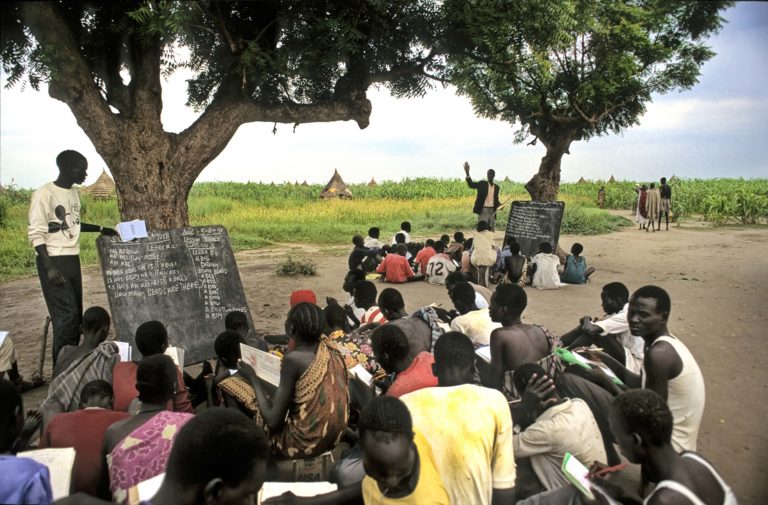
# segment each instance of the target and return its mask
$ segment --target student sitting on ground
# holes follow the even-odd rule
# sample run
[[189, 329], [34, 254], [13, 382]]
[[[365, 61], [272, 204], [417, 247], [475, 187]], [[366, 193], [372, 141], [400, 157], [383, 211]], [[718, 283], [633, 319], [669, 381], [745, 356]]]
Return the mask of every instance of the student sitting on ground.
[[383, 378], [384, 372], [375, 358], [371, 344], [366, 333], [352, 332], [346, 332], [343, 327], [345, 316], [344, 310], [338, 304], [329, 304], [324, 310], [327, 329], [327, 340], [333, 342], [344, 358], [345, 366], [348, 370], [360, 364], [377, 380]]
[[464, 250], [464, 245], [465, 239], [464, 234], [460, 231], [454, 232], [454, 240], [448, 245], [446, 249], [446, 253], [454, 260], [458, 263], [462, 262], [461, 261], [461, 256]]
[[[112, 384], [115, 397], [113, 410], [134, 413], [136, 410], [129, 410], [130, 406], [137, 407], [134, 401], [137, 397], [136, 378], [137, 371], [140, 361], [133, 361], [115, 363], [112, 373]], [[166, 329], [160, 321], [148, 321], [140, 325], [136, 330], [135, 343], [143, 359], [150, 356], [164, 353], [168, 347], [168, 337]], [[176, 412], [193, 412], [193, 408], [187, 391], [185, 387], [182, 373], [177, 367], [177, 384], [174, 389], [173, 404], [172, 410]]]
[[107, 461], [108, 477], [102, 476], [102, 482], [108, 482], [112, 500], [118, 503], [128, 503], [128, 492], [130, 488], [165, 471], [166, 464], [174, 438], [180, 428], [193, 417], [190, 413], [166, 411], [168, 405], [174, 397], [178, 371], [170, 357], [162, 354], [154, 354], [142, 359], [136, 370], [135, 383], [140, 403], [137, 414], [114, 424], [108, 428], [104, 437], [103, 456]]
[[360, 319], [360, 326], [372, 323], [383, 324], [388, 321], [376, 303], [377, 290], [375, 284], [366, 280], [357, 282], [354, 288], [354, 299], [357, 307], [364, 310], [363, 316]]
[[433, 340], [443, 332], [438, 328], [434, 328], [421, 317], [413, 317], [405, 311], [405, 304], [401, 293], [397, 290], [393, 288], [385, 288], [379, 296], [379, 306], [382, 312], [388, 321], [388, 324], [392, 324], [400, 328], [409, 340], [410, 350], [414, 357], [424, 351], [430, 352], [432, 350]]
[[386, 244], [379, 240], [380, 234], [380, 229], [377, 227], [372, 227], [368, 229], [368, 234], [365, 239], [363, 244], [365, 248], [372, 249], [380, 249]]
[[[401, 222], [400, 230], [393, 238], [391, 244], [394, 245], [401, 243], [406, 244], [411, 242], [410, 234], [411, 230], [411, 223], [407, 221]], [[402, 239], [399, 241], [397, 235], [402, 234]]]
[[240, 344], [245, 342], [240, 334], [230, 331], [226, 331], [219, 334], [214, 341], [214, 349], [221, 366], [218, 374], [213, 381], [217, 397], [217, 404], [229, 408], [234, 408], [239, 410], [253, 420], [258, 409], [256, 402], [255, 393], [252, 386], [240, 373], [237, 366], [241, 358]]
[[563, 285], [560, 280], [559, 273], [562, 268], [560, 264], [559, 259], [553, 252], [552, 245], [546, 241], [539, 244], [539, 252], [531, 258], [532, 281], [532, 286], [538, 289], [557, 289]]
[[475, 304], [478, 308], [488, 308], [490, 305], [490, 301], [493, 293], [486, 287], [468, 281], [466, 277], [460, 272], [451, 272], [446, 278], [445, 284], [450, 298], [453, 289], [460, 283], [468, 283], [476, 291]]
[[281, 458], [306, 458], [316, 456], [335, 447], [347, 425], [349, 400], [347, 374], [343, 357], [321, 338], [325, 325], [325, 315], [318, 306], [301, 302], [290, 310], [286, 323], [286, 332], [295, 343], [292, 350], [285, 355], [280, 372], [280, 383], [276, 394], [272, 399], [268, 398], [253, 368], [242, 360], [238, 364], [238, 370], [255, 390], [257, 407], [256, 422], [270, 433], [273, 454]]
[[571, 249], [571, 253], [566, 258], [565, 267], [563, 272], [560, 277], [561, 282], [572, 284], [583, 284], [588, 282], [590, 275], [596, 270], [592, 267], [587, 268], [586, 260], [581, 254], [583, 251], [583, 246], [579, 243], [574, 243]]
[[417, 254], [414, 261], [414, 264], [417, 268], [418, 273], [423, 274], [427, 274], [427, 265], [430, 259], [436, 254], [435, 245], [435, 241], [432, 239], [427, 239], [424, 246]]
[[422, 275], [416, 276], [413, 271], [406, 258], [407, 250], [405, 244], [398, 244], [396, 248], [396, 253], [387, 255], [382, 262], [376, 269], [377, 273], [383, 274], [385, 282], [392, 283], [401, 283], [410, 282], [416, 280], [421, 280], [426, 276]]
[[53, 368], [52, 374], [52, 378], [57, 376], [69, 367], [72, 363], [94, 350], [98, 345], [107, 340], [109, 333], [111, 322], [109, 314], [105, 309], [99, 306], [94, 306], [87, 309], [84, 313], [80, 328], [82, 335], [82, 340], [80, 345], [65, 345], [59, 352], [56, 363]]
[[242, 337], [244, 343], [247, 343], [260, 350], [268, 352], [269, 348], [267, 343], [264, 339], [257, 337], [249, 338], [250, 334], [250, 330], [247, 317], [244, 312], [235, 310], [228, 313], [225, 317], [225, 330], [236, 332]]
[[[352, 269], [345, 275], [342, 288], [348, 295], [347, 301], [343, 306], [348, 318], [348, 322], [350, 329], [354, 329], [360, 325], [360, 321], [366, 310], [356, 306], [354, 298], [354, 288], [357, 282], [365, 280], [365, 273], [359, 269]], [[326, 299], [328, 303], [336, 303], [342, 305], [336, 300], [330, 297]]]
[[74, 412], [55, 415], [45, 429], [40, 439], [38, 448], [59, 448], [72, 447], [76, 449], [70, 489], [71, 493], [83, 492], [98, 497], [100, 484], [104, 470], [103, 465], [102, 448], [106, 430], [114, 423], [129, 418], [129, 414], [112, 410], [114, 397], [111, 384], [103, 380], [94, 380], [84, 386], [81, 395], [81, 409]]
[[364, 239], [359, 235], [354, 235], [352, 241], [354, 247], [348, 258], [348, 267], [350, 270], [359, 268], [364, 271], [372, 271], [378, 262], [376, 258], [379, 253], [379, 249], [370, 249], [364, 246]]
[[444, 245], [442, 242], [438, 242], [435, 246], [435, 255], [431, 257], [424, 272], [427, 277], [427, 281], [431, 284], [435, 284], [440, 285], [445, 284], [447, 276], [455, 271], [457, 267], [444, 251]]
[[410, 343], [405, 333], [397, 326], [393, 324], [387, 324], [377, 328], [371, 335], [371, 344], [377, 360], [388, 374], [395, 374], [395, 379], [386, 391], [386, 395], [397, 397], [427, 387], [438, 386], [437, 379], [432, 370], [434, 359], [432, 354], [426, 351], [413, 355], [410, 349]]
[[[559, 341], [549, 330], [539, 325], [522, 323], [521, 316], [527, 305], [527, 296], [524, 289], [514, 284], [498, 285], [493, 295], [490, 310], [491, 319], [502, 324], [502, 328], [497, 329], [492, 332], [490, 342], [492, 378], [490, 386], [505, 392], [511, 396], [516, 396], [508, 374], [524, 363], [535, 363], [543, 359], [553, 352], [554, 348], [559, 345]], [[548, 373], [552, 372], [547, 368]]]
[[[587, 403], [578, 398], [572, 399], [560, 397], [551, 379], [540, 366], [528, 362], [517, 369], [514, 376], [515, 389], [521, 394], [522, 402], [518, 410], [525, 411], [530, 422], [523, 422], [516, 417], [515, 422], [521, 425], [522, 431], [514, 437], [515, 457], [519, 459], [528, 457], [533, 470], [541, 488], [526, 485], [526, 495], [567, 485], [570, 483], [561, 469], [565, 453], [569, 452], [585, 465], [589, 466], [596, 462], [605, 463], [607, 459], [601, 432]], [[518, 482], [531, 480], [524, 472], [525, 465], [518, 465]], [[522, 498], [522, 486], [518, 485], [518, 498]]]
[[529, 283], [528, 274], [528, 258], [521, 254], [519, 243], [513, 241], [509, 243], [508, 247], [509, 255], [504, 258], [504, 267], [506, 278], [508, 283], [515, 284], [521, 287], [525, 287]]
[[471, 252], [474, 246], [474, 238], [468, 238], [464, 243], [464, 249], [461, 254], [461, 258], [459, 264], [460, 272], [464, 274], [467, 279], [476, 279], [476, 269], [472, 266], [471, 261]]
[[491, 267], [496, 264], [497, 253], [494, 248], [493, 241], [494, 235], [486, 221], [480, 221], [477, 225], [477, 232], [474, 237], [473, 246], [470, 258], [471, 263], [477, 270], [477, 274], [476, 281], [479, 285], [487, 287], [490, 283]]
[[503, 327], [499, 322], [492, 322], [488, 308], [478, 308], [475, 303], [476, 291], [467, 283], [460, 283], [454, 288], [450, 294], [454, 306], [460, 315], [452, 319], [450, 326], [451, 330], [460, 332], [468, 336], [475, 347], [478, 347], [490, 344], [490, 337], [493, 330]]

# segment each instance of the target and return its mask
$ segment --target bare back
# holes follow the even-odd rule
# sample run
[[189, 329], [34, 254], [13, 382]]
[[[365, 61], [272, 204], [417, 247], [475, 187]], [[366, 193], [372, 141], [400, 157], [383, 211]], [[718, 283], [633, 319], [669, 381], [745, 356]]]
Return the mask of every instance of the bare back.
[[497, 329], [491, 333], [490, 341], [491, 349], [491, 365], [493, 377], [493, 386], [499, 389], [503, 386], [505, 372], [512, 371], [521, 365], [527, 363], [534, 363], [548, 355], [550, 351], [550, 343], [544, 330], [538, 326], [521, 323]]
[[396, 326], [402, 330], [406, 336], [409, 342], [410, 352], [415, 356], [424, 351], [431, 352], [432, 332], [430, 326], [421, 319], [412, 317], [404, 317], [406, 318], [397, 319], [388, 323]]

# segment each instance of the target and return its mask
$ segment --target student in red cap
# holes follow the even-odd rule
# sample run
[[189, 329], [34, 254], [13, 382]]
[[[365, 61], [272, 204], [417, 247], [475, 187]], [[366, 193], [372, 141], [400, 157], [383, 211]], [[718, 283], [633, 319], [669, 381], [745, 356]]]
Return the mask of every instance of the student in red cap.
[[294, 307], [300, 303], [305, 303], [317, 304], [317, 299], [315, 293], [311, 290], [297, 290], [292, 292], [290, 299], [290, 308]]

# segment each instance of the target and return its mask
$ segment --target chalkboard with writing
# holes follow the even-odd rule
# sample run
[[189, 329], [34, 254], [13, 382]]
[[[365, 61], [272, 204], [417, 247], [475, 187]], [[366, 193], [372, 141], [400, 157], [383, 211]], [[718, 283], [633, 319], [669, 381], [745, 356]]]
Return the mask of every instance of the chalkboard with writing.
[[511, 207], [505, 235], [507, 237], [514, 237], [520, 246], [522, 254], [529, 256], [536, 255], [540, 242], [551, 242], [554, 252], [557, 248], [565, 204], [561, 201], [553, 202], [513, 201]]
[[168, 330], [170, 345], [182, 347], [186, 350], [185, 365], [194, 364], [215, 356], [213, 344], [216, 336], [224, 330], [224, 317], [232, 310], [244, 311], [252, 328], [251, 318], [226, 229], [221, 226], [203, 226], [150, 232], [146, 238], [123, 242], [117, 237], [100, 237], [96, 242], [117, 339], [131, 342], [134, 356], [140, 356], [134, 342], [135, 329], [145, 321], [160, 320]]

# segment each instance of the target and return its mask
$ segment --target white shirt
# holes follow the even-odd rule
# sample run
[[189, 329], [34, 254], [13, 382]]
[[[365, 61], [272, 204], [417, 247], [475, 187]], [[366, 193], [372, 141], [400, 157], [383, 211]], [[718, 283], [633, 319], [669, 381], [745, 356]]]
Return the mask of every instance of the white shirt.
[[432, 284], [444, 285], [446, 277], [451, 273], [455, 271], [456, 267], [452, 260], [446, 258], [440, 254], [436, 254], [429, 259], [426, 268], [427, 281]]
[[451, 330], [460, 332], [468, 336], [476, 347], [490, 344], [490, 335], [493, 330], [502, 327], [501, 323], [492, 322], [488, 308], [483, 308], [477, 310], [471, 311], [455, 318], [451, 323]]
[[537, 266], [532, 282], [532, 286], [539, 289], [556, 289], [564, 285], [560, 280], [558, 271], [560, 267], [559, 258], [553, 254], [539, 253], [533, 256], [531, 262]]
[[603, 320], [592, 323], [603, 330], [601, 336], [614, 335], [625, 349], [625, 358], [626, 368], [635, 373], [640, 373], [644, 355], [644, 342], [642, 338], [632, 335], [627, 322], [628, 302], [619, 312], [606, 316]]
[[[45, 245], [49, 256], [79, 255], [80, 215], [80, 202], [78, 190], [74, 188], [66, 189], [56, 186], [53, 182], [49, 182], [34, 192], [32, 196], [28, 217], [29, 222], [28, 231], [28, 237], [33, 247]], [[49, 223], [54, 224], [59, 228], [49, 232]]]
[[396, 238], [397, 234], [402, 233], [405, 237], [405, 243], [407, 244], [411, 242], [409, 233], [403, 230], [401, 230], [398, 232], [393, 236], [391, 244], [393, 245], [397, 244]]

